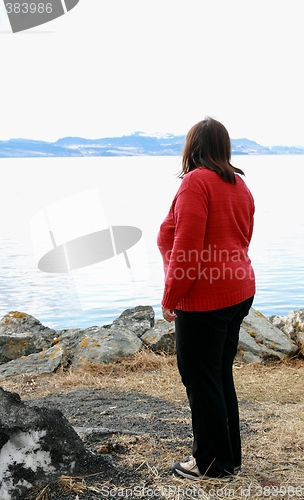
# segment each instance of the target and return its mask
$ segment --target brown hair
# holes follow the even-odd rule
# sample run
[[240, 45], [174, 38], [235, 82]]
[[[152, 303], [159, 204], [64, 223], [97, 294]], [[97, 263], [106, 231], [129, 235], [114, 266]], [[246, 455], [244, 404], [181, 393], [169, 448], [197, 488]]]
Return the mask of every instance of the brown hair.
[[197, 123], [191, 128], [186, 136], [186, 140], [182, 156], [182, 168], [179, 177], [182, 177], [189, 172], [197, 168], [202, 167], [215, 171], [227, 182], [231, 183], [235, 183], [235, 172], [244, 175], [242, 170], [235, 167], [230, 163], [231, 157], [231, 141], [227, 130], [220, 122], [207, 116], [205, 119]]

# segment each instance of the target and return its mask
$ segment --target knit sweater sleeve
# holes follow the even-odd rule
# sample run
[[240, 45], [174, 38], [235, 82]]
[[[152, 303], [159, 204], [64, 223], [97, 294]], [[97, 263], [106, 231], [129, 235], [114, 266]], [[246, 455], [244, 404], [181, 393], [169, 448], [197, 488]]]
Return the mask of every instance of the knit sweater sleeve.
[[189, 290], [197, 278], [199, 271], [199, 257], [204, 247], [204, 239], [208, 214], [208, 195], [202, 188], [198, 189], [192, 181], [191, 175], [185, 177], [177, 195], [171, 207], [171, 215], [174, 221], [175, 229], [172, 249], [165, 277], [165, 285], [162, 303], [163, 306], [170, 309], [174, 309], [180, 300]]

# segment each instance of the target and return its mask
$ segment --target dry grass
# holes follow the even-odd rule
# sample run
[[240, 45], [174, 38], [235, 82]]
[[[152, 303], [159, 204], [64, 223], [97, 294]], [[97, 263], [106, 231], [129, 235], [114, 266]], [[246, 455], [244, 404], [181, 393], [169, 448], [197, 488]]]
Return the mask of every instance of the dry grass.
[[[12, 377], [1, 382], [2, 387], [7, 390], [18, 393], [22, 399], [45, 396], [59, 392], [68, 392], [89, 387], [102, 388], [108, 390], [122, 391], [127, 392], [141, 390], [145, 393], [156, 397], [163, 393], [165, 399], [175, 400], [174, 394], [178, 393], [177, 386], [181, 387], [179, 375], [176, 368], [176, 361], [174, 356], [168, 356], [164, 354], [156, 354], [147, 349], [139, 352], [127, 358], [123, 358], [114, 363], [105, 364], [91, 363], [83, 365], [82, 368], [76, 369], [72, 368], [67, 371], [59, 370], [55, 374], [47, 375], [24, 375]], [[186, 401], [183, 389], [181, 397]]]
[[[229, 483], [218, 480], [199, 481], [193, 482], [164, 474], [174, 459], [178, 459], [191, 451], [176, 435], [176, 456], [172, 457], [166, 445], [166, 441], [150, 435], [139, 437], [119, 435], [112, 438], [127, 451], [121, 458], [126, 465], [143, 472], [153, 486], [155, 497], [174, 499], [185, 498], [191, 496], [212, 500], [223, 498], [242, 500], [246, 498], [304, 498], [304, 361], [299, 360], [292, 362], [284, 362], [265, 366], [261, 365], [236, 363], [234, 368], [235, 382], [240, 403], [240, 409], [243, 437], [243, 471]], [[60, 390], [68, 392], [87, 387], [98, 387], [110, 390], [127, 392], [138, 391], [151, 396], [160, 397], [178, 406], [185, 406], [186, 401], [185, 390], [181, 383], [174, 356], [158, 355], [145, 350], [129, 358], [120, 360], [115, 363], [99, 365], [87, 365], [77, 370], [72, 368], [68, 372], [60, 371], [55, 374], [36, 377], [27, 375], [2, 381], [1, 386], [8, 390], [18, 392], [23, 399], [51, 394]], [[63, 488], [75, 493], [80, 499], [83, 491], [91, 491], [96, 495], [102, 492], [104, 485], [87, 483], [86, 478], [65, 478], [60, 479]], [[125, 497], [128, 491], [117, 490], [117, 496]], [[151, 492], [143, 492], [142, 498], [151, 498]]]

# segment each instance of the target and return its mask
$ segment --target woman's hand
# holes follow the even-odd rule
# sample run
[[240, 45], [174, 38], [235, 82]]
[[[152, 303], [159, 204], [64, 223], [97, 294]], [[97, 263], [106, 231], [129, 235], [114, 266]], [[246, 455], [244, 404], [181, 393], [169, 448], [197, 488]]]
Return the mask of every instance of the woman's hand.
[[174, 321], [177, 316], [173, 311], [173, 310], [163, 307], [162, 308], [162, 313], [163, 317], [166, 321], [170, 322]]

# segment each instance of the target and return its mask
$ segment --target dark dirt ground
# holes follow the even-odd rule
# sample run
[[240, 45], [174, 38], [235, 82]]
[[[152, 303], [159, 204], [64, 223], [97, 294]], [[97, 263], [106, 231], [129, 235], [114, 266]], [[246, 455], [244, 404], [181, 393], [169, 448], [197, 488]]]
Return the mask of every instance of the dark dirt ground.
[[[199, 498], [203, 500], [218, 500], [229, 497], [233, 500], [261, 497], [261, 487], [266, 489], [263, 498], [276, 497], [289, 499], [293, 497], [303, 498], [303, 362], [275, 364], [267, 366], [235, 365], [236, 386], [239, 397], [241, 432], [244, 458], [242, 472], [226, 485], [219, 479], [197, 482], [174, 476], [171, 469], [173, 461], [179, 461], [187, 454], [191, 453], [192, 441], [191, 415], [185, 393], [174, 364], [170, 364], [166, 358], [161, 365], [159, 359], [141, 357], [125, 364], [118, 364], [101, 373], [94, 368], [90, 377], [84, 379], [82, 372], [70, 378], [59, 375], [55, 382], [51, 379], [17, 381], [5, 388], [22, 394], [22, 400], [33, 406], [54, 408], [60, 410], [74, 428], [99, 428], [99, 432], [79, 433], [85, 446], [98, 460], [98, 467], [80, 467], [79, 476], [65, 479], [64, 485], [57, 480], [45, 487], [30, 492], [20, 500], [97, 500], [103, 498], [133, 498], [177, 500], [188, 498]], [[49, 383], [48, 396], [38, 398], [34, 391]], [[297, 487], [301, 487], [301, 496], [295, 493]], [[283, 493], [290, 487], [293, 495]], [[109, 377], [110, 384], [105, 383], [104, 376]], [[84, 382], [93, 386], [84, 388]], [[273, 488], [273, 496], [268, 489]]]
[[[192, 435], [189, 406], [181, 403], [176, 406], [161, 398], [155, 398], [138, 392], [108, 392], [102, 389], [86, 389], [68, 393], [60, 393], [37, 399], [28, 400], [27, 403], [34, 406], [55, 407], [61, 411], [75, 429], [79, 427], [92, 428], [102, 428], [100, 432], [81, 436], [84, 443], [87, 448], [100, 456], [101, 463], [98, 472], [88, 470], [84, 475], [86, 489], [82, 492], [78, 492], [77, 486], [73, 492], [65, 493], [57, 481], [49, 486], [46, 498], [60, 500], [91, 500], [105, 498], [118, 498], [128, 494], [123, 489], [136, 487], [136, 498], [162, 498], [157, 491], [156, 497], [152, 495], [151, 491], [145, 496], [140, 495], [140, 490], [144, 491], [152, 486], [146, 471], [140, 471], [141, 464], [140, 460], [129, 467], [122, 463], [124, 458], [131, 452], [129, 446], [124, 446], [123, 441], [117, 440], [117, 436], [125, 435], [129, 436], [133, 444], [145, 445], [150, 446], [151, 436], [156, 446], [156, 461], [157, 459], [157, 445], [165, 446], [172, 458], [164, 470], [159, 471], [163, 482], [170, 482], [172, 475], [171, 467], [176, 450], [176, 441], [185, 443], [191, 453]], [[104, 485], [102, 492], [97, 493], [87, 488], [96, 485]], [[35, 499], [39, 494], [32, 491], [28, 497]]]
[[[45, 492], [40, 488], [30, 490], [20, 500], [91, 500], [127, 498], [179, 500], [187, 498], [197, 498], [213, 500], [223, 498], [207, 494], [210, 488], [217, 489], [220, 493], [229, 495], [229, 483], [226, 491], [218, 478], [213, 484], [199, 485], [195, 482], [174, 476], [171, 468], [174, 461], [179, 461], [187, 454], [191, 454], [192, 440], [191, 414], [187, 401], [181, 398], [170, 402], [160, 396], [156, 397], [137, 391], [122, 391], [100, 388], [87, 388], [69, 392], [59, 392], [43, 397], [27, 399], [27, 405], [59, 409], [79, 434], [86, 448], [98, 456], [98, 465], [81, 468], [79, 476], [66, 479], [64, 484], [57, 479], [47, 485]], [[240, 425], [243, 442], [255, 442], [257, 438], [255, 424], [264, 425], [259, 402], [239, 399], [241, 418]], [[240, 488], [240, 495], [229, 498], [243, 499], [246, 485], [250, 484], [251, 477], [245, 474], [241, 484], [237, 476], [232, 479], [236, 493]], [[258, 473], [257, 480], [268, 479], [268, 471], [265, 476]], [[99, 429], [85, 433], [83, 429]]]

